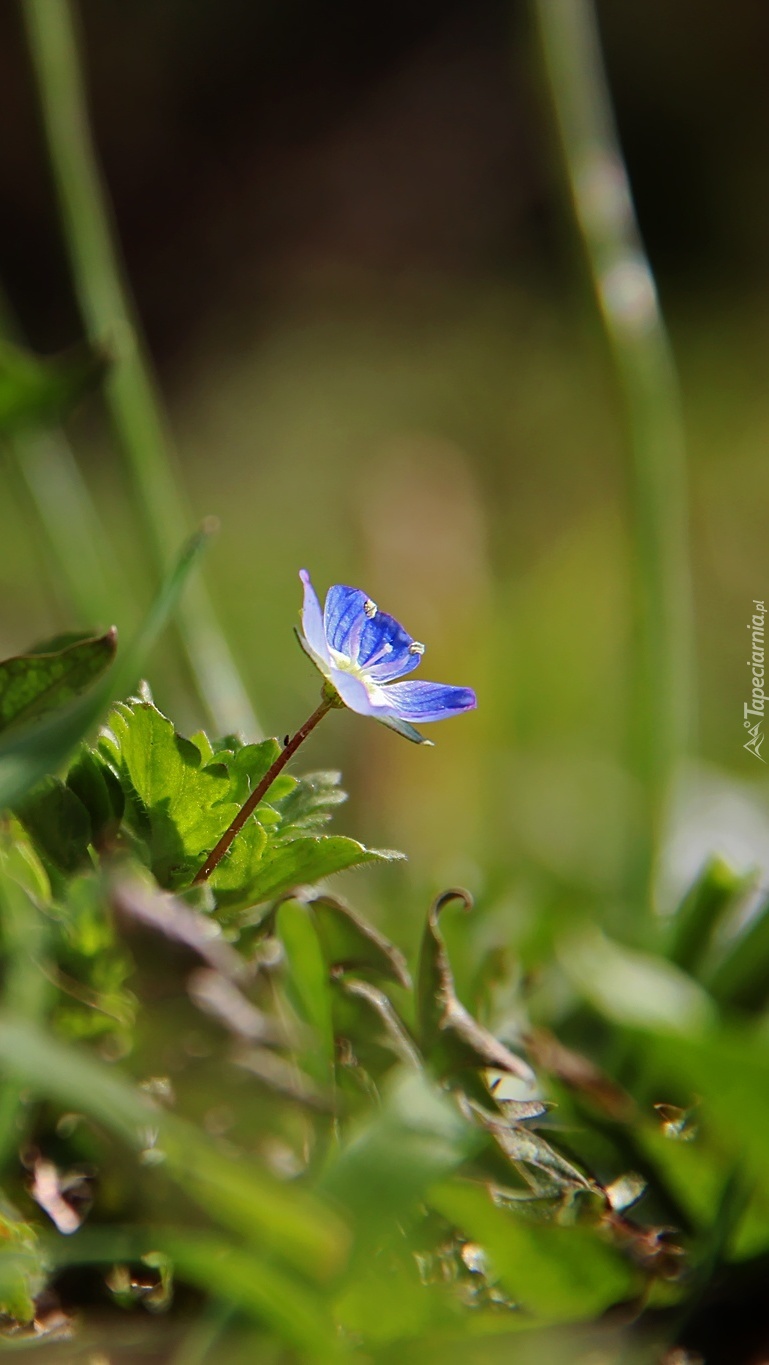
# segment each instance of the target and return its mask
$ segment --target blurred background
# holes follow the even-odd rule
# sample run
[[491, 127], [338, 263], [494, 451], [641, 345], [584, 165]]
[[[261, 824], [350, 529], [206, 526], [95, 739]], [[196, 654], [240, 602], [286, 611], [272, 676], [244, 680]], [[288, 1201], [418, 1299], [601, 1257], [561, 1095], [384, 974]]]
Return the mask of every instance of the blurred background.
[[[423, 676], [477, 688], [478, 712], [430, 733], [437, 747], [422, 751], [349, 714], [334, 714], [305, 750], [301, 766], [341, 766], [351, 796], [344, 831], [408, 852], [405, 870], [362, 874], [344, 884], [360, 901], [384, 901], [407, 943], [415, 905], [447, 883], [464, 882], [488, 904], [488, 923], [535, 934], [531, 905], [609, 904], [618, 893], [628, 815], [636, 798], [625, 760], [628, 666], [626, 438], [619, 398], [574, 230], [529, 8], [496, 0], [400, 0], [365, 11], [346, 0], [133, 0], [84, 0], [80, 6], [94, 126], [127, 268], [169, 411], [179, 466], [196, 514], [219, 516], [223, 528], [205, 566], [212, 592], [265, 733], [293, 731], [315, 704], [316, 680], [292, 637], [300, 601], [298, 568], [308, 567], [320, 592], [335, 581], [357, 583], [427, 644]], [[769, 596], [767, 517], [769, 419], [769, 95], [765, 79], [769, 13], [761, 0], [735, 0], [727, 7], [629, 0], [598, 5], [607, 70], [642, 231], [655, 271], [681, 377], [688, 442], [698, 678], [694, 697], [700, 758], [674, 846], [680, 882], [716, 847], [740, 863], [769, 861], [764, 771], [743, 749], [742, 705], [747, 695], [746, 632], [753, 599]], [[20, 20], [12, 5], [0, 8], [0, 278], [27, 344], [42, 354], [64, 350], [83, 336], [58, 222]], [[114, 620], [129, 633], [151, 594], [151, 572], [127, 481], [97, 397], [67, 421], [67, 433], [115, 548]], [[7, 477], [0, 496], [0, 648], [6, 656], [76, 622]], [[163, 646], [148, 670], [158, 703], [191, 731], [202, 719]]]

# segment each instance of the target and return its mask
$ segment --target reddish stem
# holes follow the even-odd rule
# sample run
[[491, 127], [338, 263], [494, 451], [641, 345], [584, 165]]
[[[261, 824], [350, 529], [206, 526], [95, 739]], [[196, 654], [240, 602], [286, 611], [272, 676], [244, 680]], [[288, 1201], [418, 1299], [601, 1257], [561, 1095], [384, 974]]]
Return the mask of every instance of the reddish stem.
[[195, 876], [191, 885], [200, 885], [206, 881], [227, 852], [238, 833], [264, 797], [277, 777], [299, 747], [327, 712], [334, 706], [334, 702], [324, 696], [318, 707], [289, 741], [249, 797]]

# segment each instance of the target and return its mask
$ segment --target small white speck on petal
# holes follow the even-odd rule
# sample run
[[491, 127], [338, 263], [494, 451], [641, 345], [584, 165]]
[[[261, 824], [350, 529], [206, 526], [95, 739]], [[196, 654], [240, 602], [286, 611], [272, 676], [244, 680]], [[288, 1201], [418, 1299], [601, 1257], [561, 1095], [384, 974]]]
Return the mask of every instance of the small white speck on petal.
[[417, 641], [412, 641], [408, 650], [409, 654], [414, 655], [423, 655], [425, 651], [425, 645]]
[[364, 603], [364, 611], [366, 616], [371, 620], [376, 614], [378, 609], [376, 604], [371, 599], [367, 599]]

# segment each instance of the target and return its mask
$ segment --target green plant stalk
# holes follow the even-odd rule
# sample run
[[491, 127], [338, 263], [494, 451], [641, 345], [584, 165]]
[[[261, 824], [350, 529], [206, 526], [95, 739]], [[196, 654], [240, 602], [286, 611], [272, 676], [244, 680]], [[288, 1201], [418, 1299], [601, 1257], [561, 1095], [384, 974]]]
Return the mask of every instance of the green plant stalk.
[[[8, 453], [8, 472], [15, 497], [27, 519], [35, 522], [44, 550], [52, 585], [58, 601], [64, 599], [80, 625], [91, 627], [106, 624], [114, 614], [117, 592], [113, 560], [99, 516], [65, 435], [60, 429], [32, 426], [8, 433], [3, 443]], [[4, 291], [0, 288], [0, 338], [19, 344], [19, 330]]]
[[110, 561], [103, 528], [75, 459], [63, 433], [55, 430], [30, 429], [16, 432], [6, 438], [8, 472], [15, 500], [27, 519], [37, 530], [45, 556], [47, 572], [58, 604], [64, 604], [80, 626], [94, 629], [106, 624], [114, 613], [116, 594], [114, 566]]
[[690, 740], [693, 685], [691, 588], [690, 584], [684, 438], [677, 379], [650, 267], [643, 246], [613, 118], [593, 0], [533, 0], [548, 87], [562, 148], [571, 197], [609, 347], [625, 406], [630, 457], [629, 480], [632, 597], [630, 751], [643, 802], [643, 818], [633, 833], [627, 890], [636, 911], [640, 901], [653, 905], [660, 848], [666, 826], [673, 783]]
[[[108, 347], [116, 357], [103, 386], [112, 424], [129, 467], [158, 578], [165, 572], [176, 546], [191, 523], [172, 463], [170, 443], [159, 399], [120, 262], [108, 204], [91, 135], [73, 11], [68, 0], [21, 0], [47, 145], [58, 196], [64, 234], [80, 308], [90, 341]], [[178, 615], [182, 643], [200, 696], [218, 733], [241, 730], [253, 736], [258, 728], [250, 703], [202, 582], [194, 585]]]

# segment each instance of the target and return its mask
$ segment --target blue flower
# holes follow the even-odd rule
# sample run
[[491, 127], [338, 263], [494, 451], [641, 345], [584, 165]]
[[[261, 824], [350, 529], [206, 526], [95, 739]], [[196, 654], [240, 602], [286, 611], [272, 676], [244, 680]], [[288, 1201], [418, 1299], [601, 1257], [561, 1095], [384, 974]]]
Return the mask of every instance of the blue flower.
[[476, 696], [472, 689], [423, 681], [395, 682], [418, 666], [425, 647], [411, 637], [393, 617], [381, 611], [362, 590], [337, 584], [329, 589], [323, 612], [308, 573], [303, 569], [299, 575], [304, 585], [301, 645], [338, 695], [340, 702], [358, 713], [375, 718], [414, 742], [428, 744], [410, 722], [429, 722], [447, 718], [476, 707]]

